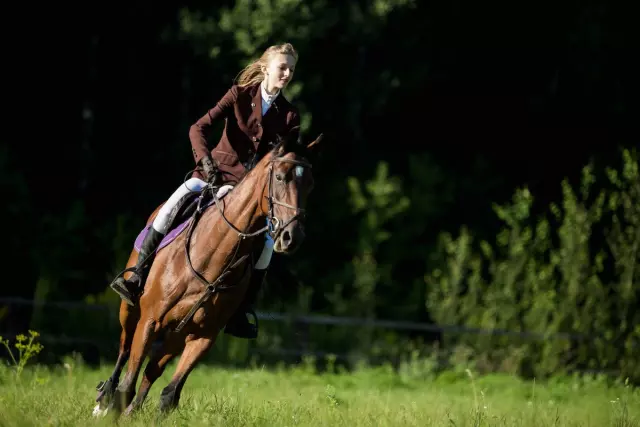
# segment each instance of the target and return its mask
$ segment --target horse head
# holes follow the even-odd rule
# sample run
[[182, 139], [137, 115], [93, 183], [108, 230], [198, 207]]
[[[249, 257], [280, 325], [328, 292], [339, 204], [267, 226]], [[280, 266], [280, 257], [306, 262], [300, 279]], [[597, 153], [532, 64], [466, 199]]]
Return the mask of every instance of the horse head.
[[[278, 143], [263, 160], [267, 175], [267, 180], [262, 193], [262, 212], [267, 216], [268, 230], [275, 243], [274, 251], [280, 253], [292, 253], [299, 248], [305, 236], [304, 229], [305, 208], [307, 199], [313, 188], [314, 182], [309, 156], [316, 150], [323, 138], [322, 133], [312, 142], [305, 146], [298, 138], [290, 137], [286, 139], [278, 137]], [[297, 131], [290, 134], [296, 135]]]

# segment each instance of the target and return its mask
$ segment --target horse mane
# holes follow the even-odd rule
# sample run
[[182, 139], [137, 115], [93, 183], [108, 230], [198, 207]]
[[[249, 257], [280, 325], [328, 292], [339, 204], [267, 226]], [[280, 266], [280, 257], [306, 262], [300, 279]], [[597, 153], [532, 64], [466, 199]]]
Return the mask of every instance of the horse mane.
[[[270, 157], [274, 158], [283, 156], [289, 153], [293, 153], [307, 160], [310, 153], [308, 148], [302, 143], [300, 139], [295, 140], [284, 138], [276, 134], [277, 142], [261, 159], [235, 186], [237, 187], [256, 173], [257, 165], [264, 161], [266, 157]], [[283, 150], [282, 154], [277, 155], [282, 148]], [[297, 131], [298, 127], [292, 129]]]

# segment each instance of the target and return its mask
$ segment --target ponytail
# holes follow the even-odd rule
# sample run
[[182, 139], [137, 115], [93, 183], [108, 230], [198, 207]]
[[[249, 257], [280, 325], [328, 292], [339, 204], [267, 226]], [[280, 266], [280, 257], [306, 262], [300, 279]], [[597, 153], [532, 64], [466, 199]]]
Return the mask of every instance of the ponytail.
[[264, 51], [260, 58], [250, 63], [241, 71], [236, 79], [238, 86], [243, 87], [257, 84], [263, 81], [264, 77], [262, 67], [266, 67], [274, 54], [284, 54], [293, 56], [297, 62], [298, 54], [294, 47], [289, 43], [285, 43], [283, 44], [271, 46]]

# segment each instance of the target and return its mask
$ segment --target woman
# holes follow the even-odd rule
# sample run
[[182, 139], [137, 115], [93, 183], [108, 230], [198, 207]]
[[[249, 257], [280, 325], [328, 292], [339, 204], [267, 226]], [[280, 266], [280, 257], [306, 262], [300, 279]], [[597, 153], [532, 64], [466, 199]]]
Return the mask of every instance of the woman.
[[[129, 304], [133, 306], [135, 297], [141, 292], [159, 244], [168, 231], [171, 211], [186, 194], [193, 191], [199, 192], [210, 182], [220, 185], [229, 184], [228, 188], [239, 182], [276, 143], [276, 135], [296, 138], [300, 121], [298, 110], [280, 93], [291, 81], [299, 55], [290, 43], [268, 47], [259, 59], [249, 64], [239, 75], [237, 83], [233, 85], [217, 104], [191, 126], [189, 136], [196, 165], [200, 166], [189, 179], [175, 191], [159, 211], [141, 246], [135, 270], [130, 279], [118, 278], [110, 286]], [[247, 320], [247, 313], [253, 313], [250, 308], [264, 279], [270, 261], [272, 245], [267, 244], [255, 268], [244, 302], [228, 323], [225, 332], [241, 338], [256, 338], [258, 329]], [[207, 141], [213, 125], [217, 120], [225, 120], [225, 126], [218, 144], [211, 149]], [[141, 265], [148, 256], [147, 263]]]

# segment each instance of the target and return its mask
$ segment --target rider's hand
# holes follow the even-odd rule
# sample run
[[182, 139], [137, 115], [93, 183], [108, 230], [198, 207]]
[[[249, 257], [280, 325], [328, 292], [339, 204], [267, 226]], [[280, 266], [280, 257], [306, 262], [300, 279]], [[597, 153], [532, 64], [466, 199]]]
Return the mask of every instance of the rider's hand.
[[213, 183], [219, 179], [220, 175], [216, 164], [214, 164], [214, 160], [210, 157], [204, 157], [201, 162], [204, 170], [204, 174], [208, 183]]

